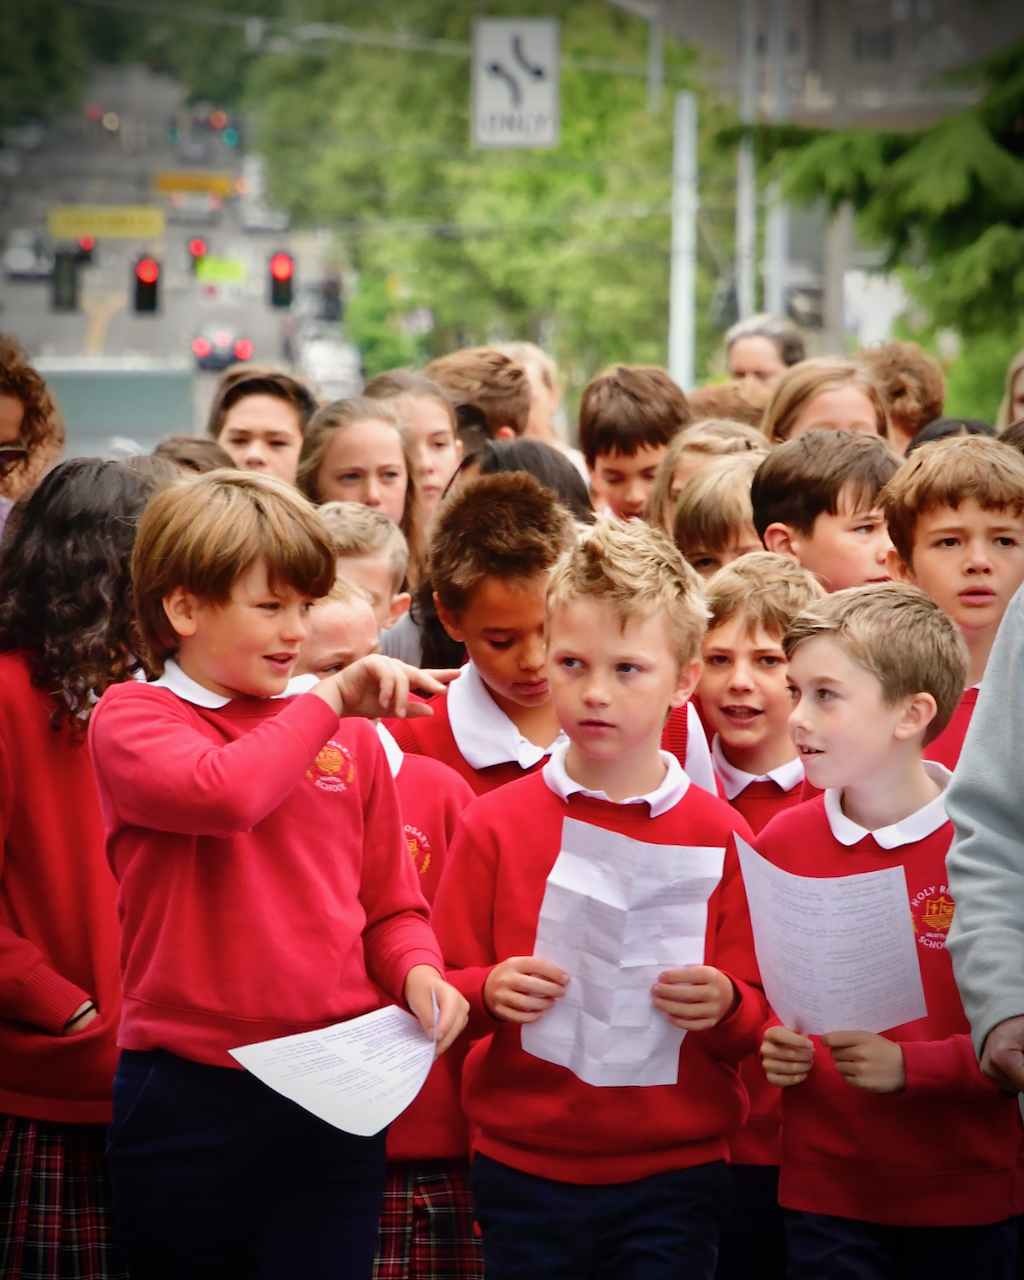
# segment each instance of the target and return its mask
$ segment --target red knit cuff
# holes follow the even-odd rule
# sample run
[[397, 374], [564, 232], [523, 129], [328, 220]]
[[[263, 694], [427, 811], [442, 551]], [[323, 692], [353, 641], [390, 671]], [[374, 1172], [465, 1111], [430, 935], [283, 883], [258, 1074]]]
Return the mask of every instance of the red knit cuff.
[[91, 999], [90, 994], [64, 978], [44, 964], [39, 964], [25, 978], [21, 984], [21, 998], [17, 1002], [21, 1019], [56, 1034], [61, 1033], [72, 1014], [84, 1003]]

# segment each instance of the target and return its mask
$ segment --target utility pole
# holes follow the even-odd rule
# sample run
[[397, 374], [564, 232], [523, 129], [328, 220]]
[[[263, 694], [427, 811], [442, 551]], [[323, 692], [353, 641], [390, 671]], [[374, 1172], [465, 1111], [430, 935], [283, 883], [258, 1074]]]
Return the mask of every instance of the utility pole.
[[[744, 138], [740, 144], [737, 160], [735, 251], [735, 269], [737, 301], [740, 318], [747, 318], [756, 311], [756, 270], [757, 202], [756, 173], [753, 145], [749, 138]], [[751, 124], [756, 121], [758, 112], [757, 93], [758, 86], [757, 49], [758, 0], [741, 0], [739, 113], [742, 123]]]
[[647, 78], [647, 109], [649, 114], [655, 115], [660, 111], [665, 79], [664, 38], [664, 0], [607, 0], [610, 4], [648, 23]]
[[[789, 208], [782, 199], [778, 182], [773, 182], [768, 189], [769, 206], [765, 231], [765, 310], [784, 316], [787, 311], [787, 297], [789, 246]], [[790, 20], [790, 0], [770, 0], [771, 12], [769, 39], [769, 59], [771, 70], [771, 107], [770, 118], [773, 123], [783, 123], [788, 117], [788, 43]]]
[[668, 356], [670, 375], [684, 391], [692, 390], [695, 380], [697, 214], [698, 208], [697, 161], [698, 119], [697, 97], [691, 91], [680, 91], [675, 94], [672, 189], [672, 227]]

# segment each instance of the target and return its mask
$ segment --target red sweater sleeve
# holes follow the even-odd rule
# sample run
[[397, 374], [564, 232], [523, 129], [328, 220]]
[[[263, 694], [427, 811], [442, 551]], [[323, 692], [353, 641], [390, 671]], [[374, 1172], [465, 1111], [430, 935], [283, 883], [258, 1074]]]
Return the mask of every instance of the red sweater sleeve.
[[[103, 697], [93, 715], [89, 733], [94, 765], [108, 787], [123, 822], [150, 829], [197, 836], [226, 837], [249, 830], [280, 806], [338, 725], [338, 717], [323, 700], [309, 693], [296, 698], [280, 713], [234, 741], [216, 746], [190, 723], [188, 706], [167, 690], [138, 689], [133, 696]], [[152, 760], [160, 760], [159, 770], [150, 766]]]
[[[92, 996], [64, 977], [47, 964], [40, 949], [9, 925], [2, 923], [3, 907], [0, 902], [0, 1017], [10, 1021], [27, 1023], [55, 1034], [60, 1033], [75, 1010]], [[3, 882], [4, 860], [9, 830], [13, 783], [6, 743], [0, 738], [0, 822], [3, 839], [0, 849], [0, 886]]]
[[407, 852], [396, 792], [384, 750], [377, 742], [371, 787], [363, 810], [367, 844], [363, 859], [360, 898], [366, 917], [363, 938], [367, 972], [395, 1001], [404, 1003], [404, 982], [411, 968], [421, 964], [429, 965], [444, 973], [444, 961], [429, 920], [429, 909], [419, 887], [416, 869]]
[[996, 1097], [1000, 1092], [997, 1085], [982, 1074], [975, 1055], [969, 1034], [957, 1034], [944, 1039], [933, 1041], [902, 1041], [906, 1078], [905, 1096], [909, 1098], [931, 1096], [970, 1097]]

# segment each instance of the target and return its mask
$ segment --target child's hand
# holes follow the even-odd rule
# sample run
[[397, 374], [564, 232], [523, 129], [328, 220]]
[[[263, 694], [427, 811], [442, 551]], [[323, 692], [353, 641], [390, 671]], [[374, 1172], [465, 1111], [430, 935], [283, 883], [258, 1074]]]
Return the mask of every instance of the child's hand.
[[433, 1009], [431, 995], [432, 989], [437, 1000], [439, 1014], [435, 1058], [446, 1051], [466, 1026], [468, 1020], [469, 1004], [457, 989], [446, 982], [436, 969], [428, 965], [415, 965], [408, 973], [404, 986], [404, 996], [409, 1009], [419, 1020], [427, 1035], [433, 1035]]
[[814, 1056], [814, 1044], [809, 1038], [782, 1026], [774, 1026], [767, 1029], [760, 1051], [763, 1068], [770, 1084], [785, 1087], [802, 1083], [807, 1077], [812, 1067]]
[[358, 716], [370, 718], [385, 716], [414, 717], [434, 714], [430, 707], [422, 703], [409, 702], [410, 687], [420, 688], [432, 693], [443, 693], [447, 684], [459, 674], [458, 670], [423, 671], [398, 660], [381, 655], [371, 655], [359, 660], [321, 681], [311, 692], [325, 700], [339, 716]]
[[888, 1093], [902, 1090], [906, 1084], [904, 1054], [901, 1046], [879, 1035], [860, 1031], [842, 1031], [830, 1033], [822, 1037], [822, 1044], [829, 1049], [838, 1071], [850, 1085], [867, 1092], [876, 1093]]
[[710, 1029], [732, 1012], [738, 997], [733, 983], [727, 976], [711, 966], [696, 965], [661, 973], [658, 982], [652, 987], [654, 1007], [666, 1013], [674, 1026], [689, 1031]]
[[565, 992], [570, 977], [558, 965], [536, 957], [512, 957], [500, 963], [493, 968], [485, 981], [483, 995], [484, 1004], [492, 1016], [501, 1020], [523, 1024], [537, 1021]]
[[1017, 1016], [998, 1023], [989, 1033], [986, 1039], [980, 1063], [982, 1072], [996, 1083], [1000, 1088], [1010, 1092], [1024, 1091], [1024, 1016]]

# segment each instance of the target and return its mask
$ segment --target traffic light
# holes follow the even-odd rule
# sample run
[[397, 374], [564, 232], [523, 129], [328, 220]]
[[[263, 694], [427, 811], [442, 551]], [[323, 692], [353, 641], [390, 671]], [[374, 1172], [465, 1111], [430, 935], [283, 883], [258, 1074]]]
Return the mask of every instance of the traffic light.
[[278, 252], [273, 255], [270, 261], [271, 291], [271, 306], [280, 308], [288, 307], [292, 304], [294, 263], [291, 255], [284, 252]]
[[93, 260], [93, 254], [96, 242], [94, 236], [88, 235], [83, 235], [78, 238], [78, 249], [76, 255], [76, 259], [79, 263], [86, 264], [91, 264]]
[[202, 238], [196, 237], [191, 240], [188, 246], [192, 261], [192, 269], [194, 274], [196, 272], [200, 262], [206, 256], [208, 249], [206, 242]]
[[52, 281], [52, 306], [54, 311], [71, 312], [78, 310], [78, 266], [76, 250], [62, 249], [56, 251]]
[[147, 256], [138, 260], [135, 266], [135, 299], [134, 310], [138, 313], [152, 313], [157, 311], [160, 270], [160, 265], [152, 258]]

